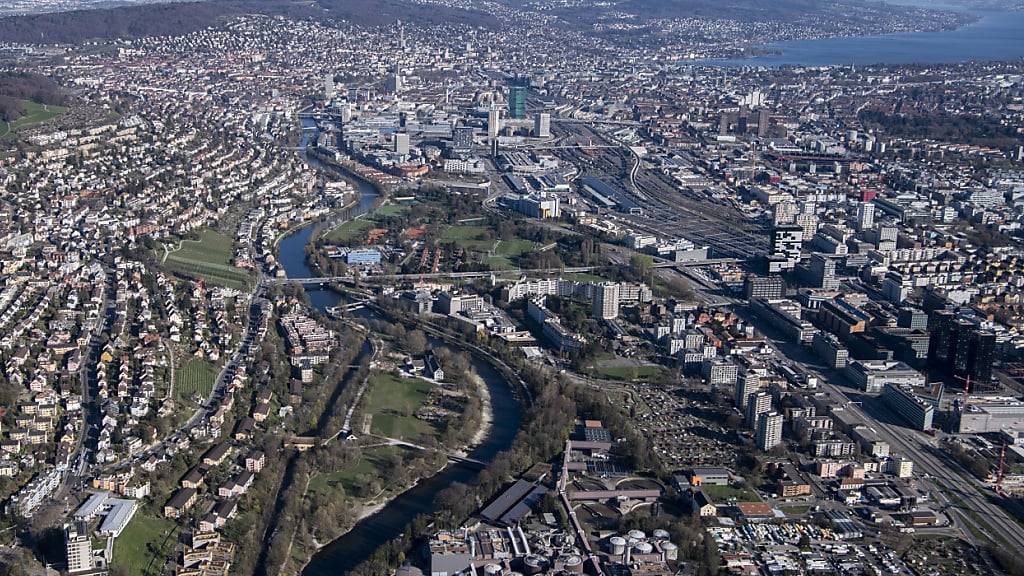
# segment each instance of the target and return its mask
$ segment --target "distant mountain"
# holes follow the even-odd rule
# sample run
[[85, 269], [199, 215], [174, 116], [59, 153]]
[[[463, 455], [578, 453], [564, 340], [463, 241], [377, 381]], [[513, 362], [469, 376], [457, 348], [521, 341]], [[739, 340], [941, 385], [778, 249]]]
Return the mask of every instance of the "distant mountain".
[[6, 17], [0, 19], [0, 42], [29, 43], [78, 43], [93, 39], [133, 38], [153, 36], [185, 34], [206, 28], [225, 18], [246, 14], [259, 14], [297, 18], [328, 18], [349, 21], [356, 24], [373, 26], [393, 23], [400, 18], [403, 22], [432, 24], [453, 23], [496, 28], [498, 20], [480, 11], [434, 5], [424, 5], [405, 0], [206, 0], [194, 2], [141, 5]]

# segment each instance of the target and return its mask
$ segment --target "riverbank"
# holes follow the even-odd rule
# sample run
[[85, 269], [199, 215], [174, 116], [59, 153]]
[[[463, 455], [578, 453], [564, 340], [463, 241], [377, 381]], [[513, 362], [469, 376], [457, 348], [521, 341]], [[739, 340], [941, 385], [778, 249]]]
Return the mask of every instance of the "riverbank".
[[481, 404], [481, 419], [476, 431], [470, 439], [466, 447], [453, 453], [463, 457], [467, 457], [471, 449], [481, 444], [491, 430], [493, 424], [494, 416], [490, 393], [484, 381], [474, 372], [470, 372], [467, 377], [476, 388]]

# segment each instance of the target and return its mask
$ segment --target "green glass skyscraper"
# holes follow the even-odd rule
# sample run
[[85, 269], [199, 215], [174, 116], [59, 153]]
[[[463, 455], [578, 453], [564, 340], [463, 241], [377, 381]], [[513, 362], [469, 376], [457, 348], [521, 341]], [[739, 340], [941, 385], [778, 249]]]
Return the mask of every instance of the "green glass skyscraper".
[[509, 96], [508, 100], [509, 108], [509, 116], [513, 119], [521, 119], [525, 118], [526, 108], [526, 103], [527, 87], [519, 85], [514, 85], [509, 87]]

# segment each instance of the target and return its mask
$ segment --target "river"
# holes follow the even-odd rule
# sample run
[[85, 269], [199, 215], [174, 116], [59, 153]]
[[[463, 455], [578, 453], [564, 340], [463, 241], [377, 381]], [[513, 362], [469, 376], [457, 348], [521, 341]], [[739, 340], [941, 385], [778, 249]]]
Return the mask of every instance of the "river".
[[[402, 534], [405, 528], [417, 515], [430, 513], [435, 495], [454, 482], [470, 483], [479, 471], [463, 464], [451, 464], [437, 474], [421, 481], [413, 488], [397, 496], [380, 510], [360, 522], [350, 531], [327, 545], [315, 555], [303, 572], [303, 576], [336, 576], [345, 574], [372, 555], [377, 548]], [[510, 447], [521, 422], [521, 407], [513, 394], [510, 386], [488, 363], [471, 356], [471, 363], [475, 371], [484, 381], [489, 391], [494, 412], [493, 422], [485, 439], [470, 451], [468, 457], [488, 463], [500, 452]], [[280, 241], [279, 248], [279, 260], [289, 277], [312, 277], [318, 275], [306, 264], [305, 247], [317, 226], [311, 224], [294, 231]], [[359, 192], [359, 202], [353, 210], [353, 216], [369, 212], [378, 197], [378, 192], [367, 182], [357, 179], [352, 179]], [[321, 311], [340, 302], [341, 296], [329, 289], [309, 286], [306, 290], [312, 304]], [[312, 136], [311, 131], [304, 131], [303, 146]], [[316, 165], [316, 159], [306, 158], [311, 164]]]
[[[964, 9], [954, 5], [941, 5], [945, 8], [964, 10], [979, 17], [977, 21], [954, 30], [935, 32], [899, 33], [873, 36], [784, 41], [764, 46], [779, 53], [747, 58], [696, 60], [693, 65], [781, 67], [785, 66], [815, 66], [889, 64], [931, 64], [973, 61], [1011, 60], [1024, 57], [1024, 11]], [[897, 3], [923, 5], [909, 0], [903, 0]]]

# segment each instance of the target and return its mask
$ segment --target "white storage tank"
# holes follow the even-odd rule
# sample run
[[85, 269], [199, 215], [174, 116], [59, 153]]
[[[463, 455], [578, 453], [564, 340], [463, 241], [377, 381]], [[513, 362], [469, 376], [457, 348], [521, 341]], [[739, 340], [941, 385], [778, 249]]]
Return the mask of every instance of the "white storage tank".
[[484, 566], [484, 574], [487, 576], [500, 576], [502, 572], [502, 568], [500, 565], [491, 563]]
[[669, 532], [663, 529], [657, 529], [653, 531], [653, 538], [657, 540], [669, 540], [670, 536]]
[[625, 553], [627, 543], [626, 539], [620, 536], [614, 536], [609, 539], [610, 551], [612, 555], [620, 556]]
[[635, 545], [634, 550], [636, 554], [651, 554], [653, 551], [653, 547], [650, 543], [646, 542], [640, 542]]
[[581, 557], [577, 555], [570, 555], [564, 559], [564, 569], [575, 574], [583, 574], [583, 561]]
[[638, 540], [642, 540], [646, 539], [646, 535], [643, 531], [639, 530], [630, 530], [628, 533], [628, 537], [634, 539]]
[[666, 542], [661, 543], [661, 548], [665, 555], [666, 560], [678, 560], [678, 547], [671, 542], [666, 541]]

